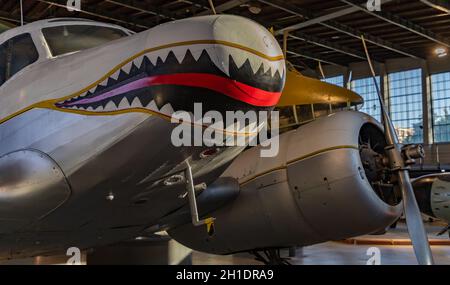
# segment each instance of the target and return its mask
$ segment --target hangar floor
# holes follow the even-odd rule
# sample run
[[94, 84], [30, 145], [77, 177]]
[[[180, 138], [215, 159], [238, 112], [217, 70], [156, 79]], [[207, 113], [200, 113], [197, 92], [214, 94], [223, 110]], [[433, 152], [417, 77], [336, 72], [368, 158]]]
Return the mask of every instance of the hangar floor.
[[[369, 248], [375, 247], [380, 249], [381, 265], [412, 265], [417, 264], [413, 250], [409, 240], [405, 224], [399, 223], [397, 228], [389, 231], [388, 233], [378, 236], [363, 236], [343, 242], [330, 242], [299, 249], [295, 257], [290, 259], [290, 263], [296, 265], [365, 265], [371, 257], [367, 252]], [[240, 254], [224, 256], [211, 255], [195, 251], [192, 252], [190, 262], [195, 265], [258, 265], [262, 263], [255, 260], [253, 256], [248, 254]], [[436, 234], [442, 230], [443, 225], [438, 223], [426, 224], [426, 226], [432, 246], [433, 256], [437, 265], [450, 265], [450, 240], [447, 234], [437, 236]], [[27, 259], [6, 261], [0, 262], [4, 265], [8, 264], [12, 265], [25, 264], [64, 264], [67, 259], [66, 255], [57, 257], [40, 257]], [[150, 264], [160, 264], [161, 261], [152, 260]], [[83, 255], [83, 265], [86, 260], [86, 255]], [[284, 257], [287, 256], [287, 251], [282, 253]], [[181, 249], [187, 254], [187, 249]]]
[[[413, 250], [411, 245], [407, 245], [409, 240], [405, 224], [399, 223], [398, 227], [381, 236], [364, 236], [345, 242], [332, 242], [306, 247], [302, 250], [298, 250], [296, 257], [289, 259], [291, 263], [297, 265], [365, 265], [372, 255], [367, 255], [368, 248], [377, 247], [380, 251], [381, 265], [412, 265], [417, 264]], [[437, 265], [450, 265], [450, 240], [447, 234], [439, 236], [435, 235], [442, 230], [443, 226], [435, 223], [426, 225], [432, 247], [433, 256]], [[220, 256], [204, 254], [195, 251], [192, 255], [192, 263], [198, 265], [256, 265], [261, 263], [255, 260], [251, 255], [245, 254], [241, 254], [229, 256]]]

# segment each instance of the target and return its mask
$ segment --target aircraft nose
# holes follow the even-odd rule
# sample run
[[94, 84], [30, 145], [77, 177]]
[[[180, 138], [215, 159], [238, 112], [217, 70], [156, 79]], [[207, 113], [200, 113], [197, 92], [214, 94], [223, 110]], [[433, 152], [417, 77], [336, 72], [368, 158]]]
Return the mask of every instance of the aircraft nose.
[[245, 95], [235, 98], [251, 105], [261, 107], [272, 107], [278, 104], [285, 81], [285, 60], [280, 46], [270, 31], [252, 20], [236, 16], [226, 15], [221, 15], [216, 18], [212, 26], [214, 38], [218, 42], [215, 46], [216, 54], [219, 67], [234, 81], [237, 88], [242, 91]]

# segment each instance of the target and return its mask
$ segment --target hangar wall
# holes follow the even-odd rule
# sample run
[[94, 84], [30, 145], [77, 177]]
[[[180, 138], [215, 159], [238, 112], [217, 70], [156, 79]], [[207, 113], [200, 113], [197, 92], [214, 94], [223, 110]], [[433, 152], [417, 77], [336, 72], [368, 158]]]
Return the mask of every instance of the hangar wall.
[[[423, 120], [423, 143], [426, 149], [427, 155], [426, 161], [422, 162], [425, 164], [445, 164], [450, 165], [450, 142], [445, 142], [435, 143], [433, 136], [433, 115], [432, 98], [431, 75], [444, 72], [450, 72], [450, 57], [443, 58], [433, 57], [427, 58], [426, 60], [422, 59], [406, 58], [388, 59], [383, 63], [375, 63], [377, 75], [381, 75], [381, 88], [386, 106], [390, 109], [389, 102], [389, 89], [388, 74], [395, 72], [411, 70], [420, 68], [422, 72]], [[329, 65], [323, 67], [324, 73], [326, 77], [344, 76], [344, 85], [350, 88], [349, 80], [353, 80], [366, 78], [371, 76], [367, 62], [360, 62], [356, 63], [350, 63], [348, 67], [341, 67]], [[308, 75], [317, 77], [317, 72], [311, 70], [307, 72]]]

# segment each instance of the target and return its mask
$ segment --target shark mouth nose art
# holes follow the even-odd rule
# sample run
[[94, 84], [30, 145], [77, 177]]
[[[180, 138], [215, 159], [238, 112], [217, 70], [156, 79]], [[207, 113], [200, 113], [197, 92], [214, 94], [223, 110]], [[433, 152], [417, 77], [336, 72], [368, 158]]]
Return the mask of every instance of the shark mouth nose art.
[[262, 56], [257, 51], [251, 52], [234, 47], [226, 47], [228, 53], [221, 58], [215, 53], [214, 44], [198, 50], [193, 46], [183, 46], [177, 47], [173, 50], [167, 49], [160, 51], [143, 52], [123, 64], [109, 76], [89, 91], [55, 103], [55, 108], [86, 114], [110, 114], [137, 111], [153, 113], [170, 116], [177, 111], [193, 111], [194, 103], [202, 103], [205, 111], [212, 110], [223, 112], [230, 110], [248, 110], [257, 108], [268, 109], [276, 105], [281, 95], [285, 79], [285, 65], [283, 56], [274, 57]]

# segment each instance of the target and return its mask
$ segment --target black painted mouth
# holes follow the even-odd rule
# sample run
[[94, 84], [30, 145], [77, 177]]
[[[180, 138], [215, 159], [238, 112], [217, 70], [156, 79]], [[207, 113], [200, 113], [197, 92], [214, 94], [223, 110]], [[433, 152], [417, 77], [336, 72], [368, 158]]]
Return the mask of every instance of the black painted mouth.
[[[215, 79], [223, 79], [235, 81], [250, 87], [265, 94], [281, 94], [284, 84], [285, 74], [280, 74], [278, 70], [272, 75], [270, 68], [265, 73], [263, 61], [258, 71], [254, 73], [248, 58], [239, 69], [231, 55], [229, 59], [229, 75], [226, 74], [214, 64], [208, 53], [204, 50], [197, 61], [188, 49], [183, 60], [180, 64], [172, 50], [165, 61], [159, 57], [155, 65], [145, 55], [142, 62], [138, 68], [133, 61], [129, 74], [121, 69], [117, 78], [108, 78], [106, 85], [98, 85], [93, 92], [89, 92], [84, 96], [67, 100], [56, 104], [57, 108], [96, 112], [102, 112], [108, 104], [114, 103], [115, 107], [119, 107], [125, 97], [131, 109], [133, 101], [137, 98], [142, 108], [146, 108], [153, 103], [159, 110], [168, 104], [175, 110], [193, 111], [193, 103], [202, 103], [204, 112], [211, 110], [216, 110], [220, 112], [239, 110], [256, 110], [254, 105], [237, 100], [218, 90], [213, 90], [199, 86], [182, 86], [175, 84], [167, 84], [147, 86], [131, 89], [127, 88], [150, 77], [154, 78], [159, 76], [195, 74], [206, 77], [214, 76]], [[110, 93], [122, 89], [126, 91], [114, 96], [109, 96]], [[262, 106], [256, 109], [271, 109], [275, 103], [270, 106]]]

